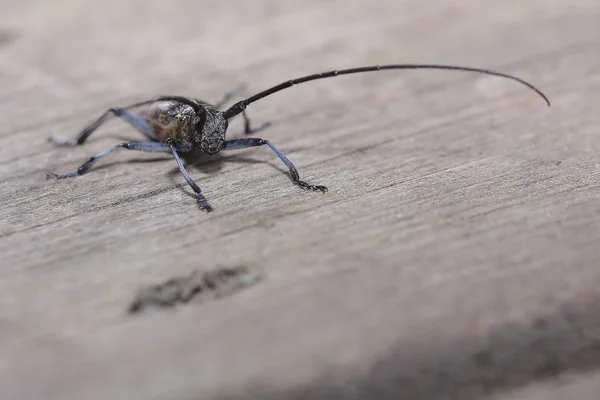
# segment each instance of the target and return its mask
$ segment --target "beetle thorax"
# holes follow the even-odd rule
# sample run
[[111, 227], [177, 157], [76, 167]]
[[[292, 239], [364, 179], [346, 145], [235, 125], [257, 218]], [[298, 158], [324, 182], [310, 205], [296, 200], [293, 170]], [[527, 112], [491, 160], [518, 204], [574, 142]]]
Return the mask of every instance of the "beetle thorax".
[[157, 140], [164, 143], [169, 139], [175, 140], [177, 150], [184, 151], [190, 151], [194, 146], [197, 127], [201, 120], [193, 108], [188, 105], [182, 104], [176, 101], [157, 101], [140, 110], [139, 114], [154, 130]]

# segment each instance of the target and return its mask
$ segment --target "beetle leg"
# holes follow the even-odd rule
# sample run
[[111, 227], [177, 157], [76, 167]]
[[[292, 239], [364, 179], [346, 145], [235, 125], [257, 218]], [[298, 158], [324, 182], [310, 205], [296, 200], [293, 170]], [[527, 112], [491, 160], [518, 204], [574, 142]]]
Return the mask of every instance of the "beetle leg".
[[326, 187], [321, 185], [313, 185], [300, 179], [298, 171], [290, 160], [279, 150], [270, 141], [258, 138], [241, 138], [243, 139], [238, 139], [226, 141], [223, 150], [230, 150], [267, 145], [270, 149], [274, 151], [277, 155], [284, 163], [288, 168], [293, 182], [304, 189], [325, 192], [329, 191]]
[[153, 128], [149, 124], [139, 117], [125, 110], [128, 109], [149, 103], [155, 100], [151, 100], [142, 103], [138, 103], [125, 107], [114, 107], [107, 110], [97, 119], [85, 128], [78, 136], [76, 140], [63, 140], [63, 141], [52, 138], [49, 140], [55, 144], [55, 145], [63, 147], [71, 147], [83, 144], [88, 137], [112, 114], [122, 119], [134, 127], [150, 140], [157, 140], [156, 134]]

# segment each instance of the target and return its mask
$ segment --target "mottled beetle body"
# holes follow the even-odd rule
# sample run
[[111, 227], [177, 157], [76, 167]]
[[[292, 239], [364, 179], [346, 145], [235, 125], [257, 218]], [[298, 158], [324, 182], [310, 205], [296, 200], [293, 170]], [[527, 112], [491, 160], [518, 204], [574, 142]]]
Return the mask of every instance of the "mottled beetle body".
[[[245, 110], [248, 105], [270, 95], [300, 83], [342, 75], [384, 70], [401, 69], [431, 69], [465, 71], [497, 76], [514, 80], [532, 89], [550, 105], [545, 95], [531, 84], [519, 78], [506, 74], [478, 68], [431, 64], [396, 64], [392, 65], [371, 66], [325, 72], [286, 81], [236, 103], [225, 111], [219, 111], [220, 107], [238, 91], [229, 92], [216, 106], [197, 100], [179, 96], [163, 96], [124, 107], [114, 107], [109, 109], [83, 130], [75, 140], [59, 141], [51, 139], [58, 146], [80, 146], [112, 113], [130, 124], [146, 137], [148, 141], [137, 141], [122, 143], [89, 159], [75, 171], [60, 174], [48, 173], [48, 178], [61, 179], [85, 174], [98, 160], [121, 148], [146, 152], [166, 152], [172, 154], [184, 178], [196, 194], [197, 202], [203, 210], [210, 211], [211, 209], [199, 186], [191, 179], [179, 157], [179, 152], [188, 152], [196, 148], [212, 156], [223, 150], [232, 150], [266, 145], [281, 159], [288, 168], [292, 181], [302, 188], [316, 191], [327, 192], [327, 187], [302, 181], [297, 170], [291, 161], [269, 141], [261, 138], [244, 138], [225, 140], [229, 120], [240, 114], [244, 120], [244, 134], [259, 132], [270, 124], [266, 123], [256, 128], [252, 128]], [[135, 115], [129, 112], [134, 108], [139, 109]]]
[[223, 149], [228, 122], [219, 111], [209, 104], [198, 100], [185, 99], [194, 103], [195, 107], [187, 103], [183, 103], [179, 100], [158, 100], [142, 107], [137, 113], [139, 117], [151, 126], [155, 130], [157, 142], [166, 143], [168, 139], [172, 139], [175, 149], [182, 152], [188, 152], [196, 147], [209, 154], [213, 155]]

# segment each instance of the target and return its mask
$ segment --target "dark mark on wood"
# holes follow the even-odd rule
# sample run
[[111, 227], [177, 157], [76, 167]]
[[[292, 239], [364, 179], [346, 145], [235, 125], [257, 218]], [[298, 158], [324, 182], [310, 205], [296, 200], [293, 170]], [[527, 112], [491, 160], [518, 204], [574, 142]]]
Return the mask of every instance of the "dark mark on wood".
[[244, 266], [229, 268], [220, 268], [201, 274], [196, 270], [187, 276], [172, 278], [162, 283], [141, 289], [129, 307], [129, 313], [136, 313], [148, 306], [155, 306], [170, 307], [189, 302], [193, 299], [197, 301], [202, 301], [221, 298], [230, 295], [239, 290], [257, 283], [261, 278], [260, 274]]

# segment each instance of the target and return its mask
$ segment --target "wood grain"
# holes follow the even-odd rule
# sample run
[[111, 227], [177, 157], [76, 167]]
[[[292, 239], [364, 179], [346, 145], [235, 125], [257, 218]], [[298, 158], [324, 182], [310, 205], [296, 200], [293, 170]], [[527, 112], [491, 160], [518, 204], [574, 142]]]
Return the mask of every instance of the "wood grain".
[[[591, 377], [600, 365], [598, 311], [600, 215], [600, 52], [600, 5], [597, 0], [555, 1], [516, 1], [314, 0], [198, 1], [144, 2], [140, 0], [3, 1], [0, 25], [0, 397], [7, 399], [390, 398], [540, 398], [564, 371], [573, 378], [563, 392], [584, 400], [600, 389]], [[214, 101], [241, 83], [247, 83], [246, 96], [287, 79], [330, 69], [398, 62], [450, 63], [496, 69], [531, 80], [551, 98], [550, 109], [533, 93], [510, 81], [463, 73], [425, 71], [372, 73], [303, 84], [248, 107], [253, 121], [274, 123], [262, 136], [272, 141], [294, 161], [304, 179], [330, 187], [327, 194], [305, 192], [291, 184], [284, 166], [265, 148], [189, 160], [189, 168], [215, 210], [208, 215], [199, 211], [173, 160], [166, 156], [119, 152], [85, 176], [58, 182], [44, 180], [47, 171], [69, 171], [96, 153], [139, 135], [119, 120], [106, 125], [80, 149], [56, 149], [46, 141], [49, 135], [68, 139], [107, 108], [162, 94], [181, 94]], [[189, 272], [243, 264], [262, 272], [262, 282], [229, 298], [131, 317], [124, 311], [138, 288]], [[233, 138], [242, 132], [238, 120], [229, 131]]]

